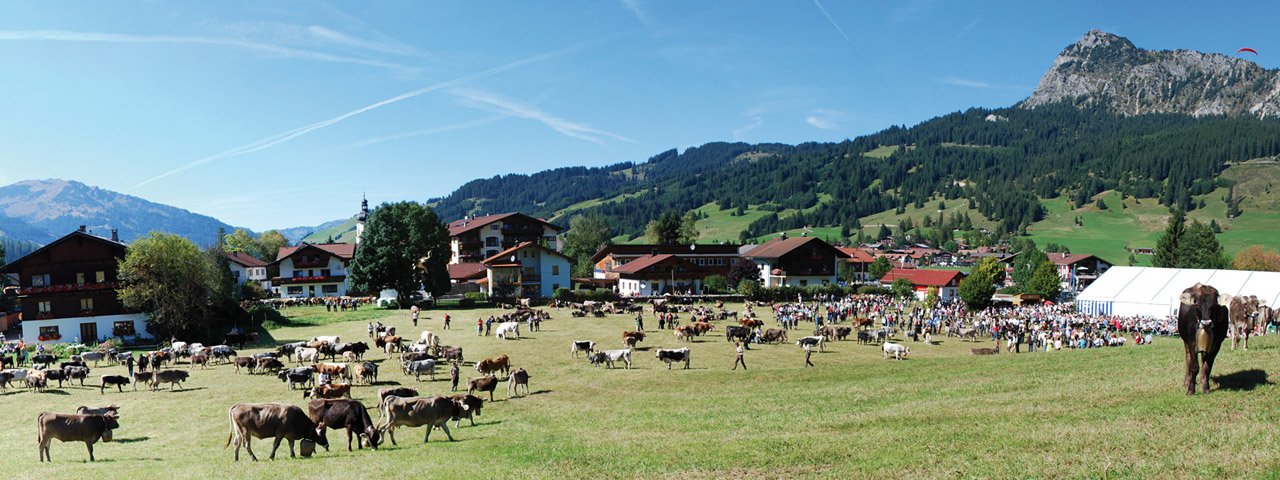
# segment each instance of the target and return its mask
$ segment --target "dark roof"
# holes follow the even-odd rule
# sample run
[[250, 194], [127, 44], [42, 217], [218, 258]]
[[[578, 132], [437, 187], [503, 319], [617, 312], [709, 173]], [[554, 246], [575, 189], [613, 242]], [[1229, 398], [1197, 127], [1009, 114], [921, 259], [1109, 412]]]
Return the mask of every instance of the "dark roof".
[[874, 262], [875, 257], [870, 254], [861, 248], [851, 247], [838, 247], [836, 248], [850, 257], [848, 261], [850, 263], [870, 263]]
[[962, 279], [966, 276], [963, 272], [952, 270], [940, 270], [910, 269], [894, 268], [880, 280], [883, 283], [890, 283], [899, 278], [904, 278], [912, 282], [913, 285], [938, 287], [945, 286], [957, 279]]
[[634, 274], [660, 263], [666, 260], [678, 257], [672, 254], [660, 254], [658, 255], [647, 255], [640, 257], [614, 269], [615, 272], [621, 274]]
[[449, 235], [453, 237], [511, 217], [516, 217], [530, 221], [539, 222], [558, 231], [564, 229], [542, 219], [536, 218], [520, 213], [503, 213], [505, 214], [489, 215], [467, 219], [467, 218], [453, 221], [448, 224]]
[[740, 245], [734, 244], [697, 244], [695, 249], [691, 251], [688, 245], [629, 244], [628, 244], [626, 245], [606, 245], [595, 253], [590, 260], [593, 264], [611, 255], [630, 256], [656, 255], [661, 254], [690, 255], [737, 255]]
[[232, 252], [224, 254], [230, 261], [245, 267], [265, 267], [268, 263], [261, 260], [241, 252]]
[[486, 269], [483, 264], [476, 262], [465, 263], [451, 264], [447, 266], [450, 279], [458, 281], [464, 281], [485, 276]]
[[354, 258], [356, 245], [352, 243], [327, 243], [313, 244], [305, 242], [297, 246], [290, 246], [282, 247], [279, 251], [275, 262], [279, 262], [305, 248], [312, 247], [324, 251], [345, 260], [350, 260]]
[[505, 257], [525, 248], [535, 248], [554, 255], [567, 259], [571, 263], [575, 262], [573, 259], [565, 255], [533, 242], [524, 242], [485, 259], [480, 263], [487, 265], [491, 265]]
[[0, 273], [16, 273], [20, 270], [18, 266], [36, 255], [44, 252], [63, 242], [73, 238], [86, 238], [112, 246], [120, 249], [122, 253], [127, 251], [127, 245], [121, 242], [115, 241], [77, 230], [54, 241], [38, 249], [0, 267]]
[[1055, 265], [1071, 265], [1093, 258], [1108, 264], [1112, 263], [1091, 254], [1075, 254], [1053, 253], [1046, 254]]
[[800, 248], [813, 242], [817, 242], [821, 245], [834, 251], [837, 257], [844, 258], [849, 258], [848, 254], [837, 249], [821, 239], [814, 237], [792, 237], [790, 238], [776, 238], [758, 246], [746, 252], [744, 256], [752, 258], [779, 258], [788, 254], [795, 250]]

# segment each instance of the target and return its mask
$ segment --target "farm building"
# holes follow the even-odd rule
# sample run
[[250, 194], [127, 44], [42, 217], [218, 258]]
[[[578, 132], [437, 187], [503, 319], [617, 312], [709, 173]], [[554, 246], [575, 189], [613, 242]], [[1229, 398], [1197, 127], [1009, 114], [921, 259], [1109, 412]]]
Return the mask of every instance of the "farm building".
[[1261, 272], [1230, 270], [1182, 269], [1114, 266], [1105, 272], [1078, 296], [1075, 307], [1083, 313], [1098, 315], [1141, 316], [1161, 318], [1176, 314], [1180, 303], [1179, 298], [1183, 290], [1198, 283], [1213, 286], [1221, 293], [1236, 295], [1255, 295], [1268, 306], [1276, 306], [1280, 299], [1280, 272]]
[[900, 278], [910, 281], [916, 298], [923, 301], [926, 297], [930, 288], [936, 289], [941, 300], [946, 301], [958, 298], [958, 285], [966, 276], [963, 272], [951, 270], [938, 270], [894, 268], [879, 281], [887, 287]]

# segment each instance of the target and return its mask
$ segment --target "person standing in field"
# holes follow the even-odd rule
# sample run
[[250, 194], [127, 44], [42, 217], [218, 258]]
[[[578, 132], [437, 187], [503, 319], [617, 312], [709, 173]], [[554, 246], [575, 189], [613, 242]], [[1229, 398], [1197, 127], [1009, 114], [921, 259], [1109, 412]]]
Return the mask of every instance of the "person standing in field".
[[451, 391], [456, 391], [458, 386], [460, 374], [459, 365], [456, 360], [451, 363], [450, 371]]
[[484, 326], [484, 324], [483, 319], [479, 318], [477, 320], [477, 335], [479, 336], [483, 334]]
[[814, 367], [811, 361], [811, 355], [812, 351], [811, 346], [806, 344], [803, 348], [805, 352], [805, 361], [806, 367]]
[[417, 305], [413, 305], [410, 310], [413, 325], [416, 326], [418, 325], [420, 310]]
[[643, 316], [642, 312], [638, 312], [635, 321], [636, 331], [644, 331], [643, 324]]
[[741, 365], [745, 371], [748, 367], [745, 365], [744, 356], [744, 349], [741, 343], [735, 343], [736, 349], [736, 359], [732, 370], [736, 370], [737, 366]]
[[451, 320], [450, 315], [446, 313], [444, 317], [443, 323], [444, 327], [443, 328], [447, 330], [450, 328], [450, 324]]

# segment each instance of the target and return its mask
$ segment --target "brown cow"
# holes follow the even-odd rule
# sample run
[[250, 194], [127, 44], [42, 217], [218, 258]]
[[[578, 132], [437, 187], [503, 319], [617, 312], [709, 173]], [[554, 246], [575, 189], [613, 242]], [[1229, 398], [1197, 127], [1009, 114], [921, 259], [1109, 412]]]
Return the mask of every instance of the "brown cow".
[[640, 331], [624, 331], [622, 334], [622, 338], [625, 346], [629, 339], [634, 339], [632, 344], [627, 348], [633, 348], [635, 343], [643, 341], [645, 337], [645, 333]]
[[83, 415], [105, 415], [118, 416], [119, 407], [116, 405], [110, 405], [95, 408], [91, 408], [84, 406], [77, 407], [76, 414]]
[[134, 381], [133, 388], [136, 392], [138, 384], [149, 385], [154, 380], [154, 376], [155, 372], [145, 372], [139, 371], [134, 373]]
[[346, 364], [324, 363], [316, 363], [311, 366], [318, 374], [327, 374], [332, 377], [349, 379], [347, 366]]
[[468, 389], [467, 394], [470, 395], [477, 391], [483, 392], [488, 390], [490, 399], [490, 401], [494, 401], [493, 396], [498, 381], [495, 376], [489, 375], [484, 377], [473, 379], [468, 379]]
[[303, 390], [303, 398], [314, 397], [320, 399], [333, 399], [345, 397], [351, 398], [350, 392], [351, 388], [351, 384], [347, 383], [341, 384], [328, 384], [318, 385], [309, 390]]
[[1188, 395], [1194, 394], [1198, 383], [1204, 393], [1208, 393], [1211, 370], [1222, 343], [1227, 337], [1229, 321], [1226, 296], [1220, 297], [1218, 291], [1214, 287], [1198, 283], [1184, 290], [1180, 297], [1180, 308], [1178, 316], [1178, 334], [1184, 342], [1185, 364], [1184, 386]]
[[449, 397], [469, 406], [464, 415], [455, 419], [455, 428], [458, 428], [462, 418], [467, 418], [470, 422], [471, 426], [475, 426], [474, 420], [473, 416], [479, 416], [483, 407], [484, 400], [473, 395], [467, 394], [457, 394]]
[[448, 397], [438, 397], [424, 398], [420, 397], [404, 398], [390, 395], [383, 404], [385, 419], [381, 429], [386, 432], [394, 445], [397, 443], [394, 437], [394, 428], [398, 426], [412, 427], [427, 426], [424, 443], [428, 442], [431, 430], [438, 426], [443, 429], [450, 441], [454, 441], [447, 426], [448, 420], [462, 417], [470, 407], [461, 401]]
[[202, 369], [207, 368], [209, 359], [207, 355], [202, 353], [200, 354], [193, 354], [189, 359], [189, 368], [193, 368], [197, 365], [200, 365]]
[[119, 428], [118, 420], [116, 416], [97, 415], [63, 414], [43, 412], [37, 416], [37, 431], [38, 453], [40, 462], [47, 460], [51, 462], [50, 449], [50, 443], [54, 438], [63, 442], [74, 441], [85, 442], [91, 462], [95, 461], [92, 445], [100, 439], [106, 442], [110, 442], [112, 438], [112, 429]]
[[778, 343], [787, 341], [787, 334], [786, 330], [774, 328], [770, 328], [763, 333], [761, 337], [761, 343]]
[[238, 356], [233, 359], [236, 373], [239, 373], [241, 368], [246, 369], [249, 374], [252, 374], [257, 366], [258, 358]]
[[324, 426], [315, 424], [299, 406], [277, 403], [264, 403], [260, 404], [240, 403], [232, 406], [228, 412], [231, 429], [226, 446], [230, 446], [234, 438], [236, 447], [234, 460], [238, 461], [240, 448], [244, 447], [254, 461], [258, 460], [251, 447], [251, 438], [262, 438], [273, 437], [274, 441], [270, 459], [274, 459], [275, 454], [282, 440], [289, 440], [290, 457], [295, 457], [294, 445], [296, 440], [310, 440], [328, 449], [328, 441], [322, 434]]
[[482, 360], [476, 363], [476, 371], [482, 374], [488, 374], [501, 371], [502, 372], [509, 375], [509, 358], [506, 354], [496, 357]]
[[161, 384], [168, 383], [171, 387], [172, 392], [176, 387], [180, 387], [182, 382], [186, 381], [189, 376], [189, 372], [178, 370], [166, 370], [155, 372], [151, 385], [153, 391], [157, 390]]
[[521, 368], [511, 373], [508, 380], [508, 398], [511, 398], [513, 390], [517, 395], [519, 392], [519, 387], [523, 385], [527, 395], [529, 391], [529, 374], [525, 369]]
[[379, 403], [380, 404], [385, 401], [388, 396], [396, 396], [406, 398], [419, 396], [418, 390], [407, 387], [393, 387], [391, 388], [383, 388], [378, 391]]
[[[365, 406], [359, 401], [348, 399], [316, 399], [309, 403], [309, 418], [318, 425], [323, 425], [331, 429], [346, 429], [348, 441], [348, 451], [352, 450], [351, 446], [353, 434], [357, 437], [356, 448], [362, 448], [367, 444], [371, 449], [376, 450], [381, 438], [381, 433], [376, 428], [371, 419]], [[326, 437], [325, 430], [321, 430], [321, 436]]]

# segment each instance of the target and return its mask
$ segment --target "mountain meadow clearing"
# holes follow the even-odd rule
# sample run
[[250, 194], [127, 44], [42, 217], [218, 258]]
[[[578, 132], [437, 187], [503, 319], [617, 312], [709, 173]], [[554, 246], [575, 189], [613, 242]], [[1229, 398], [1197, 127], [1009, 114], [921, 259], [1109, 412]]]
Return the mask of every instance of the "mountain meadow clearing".
[[[267, 460], [271, 440], [253, 440], [261, 462], [232, 462], [227, 411], [233, 403], [280, 401], [306, 406], [300, 390], [291, 391], [273, 375], [238, 374], [227, 364], [196, 370], [179, 391], [95, 392], [97, 387], [66, 386], [38, 394], [11, 387], [0, 399], [7, 428], [0, 429], [0, 466], [25, 478], [796, 478], [1099, 478], [1273, 477], [1280, 473], [1279, 396], [1272, 377], [1280, 370], [1280, 343], [1274, 335], [1256, 338], [1249, 352], [1224, 350], [1218, 359], [1212, 393], [1188, 397], [1182, 391], [1182, 345], [1176, 338], [1158, 338], [1153, 345], [1028, 354], [969, 355], [970, 347], [991, 347], [989, 339], [973, 343], [941, 336], [932, 344], [903, 341], [912, 351], [906, 361], [884, 360], [879, 347], [850, 341], [829, 343], [825, 352], [813, 354], [814, 368], [803, 368], [804, 353], [792, 343], [753, 346], [745, 357], [750, 370], [731, 371], [734, 344], [724, 341], [723, 326], [689, 345], [693, 368], [669, 370], [653, 356], [657, 347], [681, 347], [668, 330], [652, 330], [633, 357], [634, 368], [600, 369], [570, 355], [571, 340], [595, 340], [602, 349], [621, 348], [620, 332], [634, 327], [633, 317], [571, 318], [567, 309], [555, 310], [540, 330], [509, 341], [475, 335], [475, 319], [504, 313], [493, 309], [424, 311], [421, 327], [412, 328], [407, 311], [367, 310], [328, 313], [320, 306], [284, 310], [292, 326], [277, 326], [243, 354], [265, 351], [274, 343], [338, 334], [345, 341], [365, 340], [368, 319], [379, 319], [413, 340], [423, 328], [442, 335], [442, 344], [464, 346], [463, 385], [479, 359], [505, 354], [531, 374], [530, 395], [508, 399], [504, 382], [473, 425], [452, 428], [454, 443], [438, 431], [422, 445], [423, 428], [397, 428], [399, 445], [346, 452], [343, 431], [329, 430], [331, 451], [319, 450], [314, 457], [290, 459], [285, 442], [274, 461]], [[90, 464], [83, 443], [53, 443], [51, 464], [36, 462], [35, 417], [40, 411], [71, 412], [78, 406], [119, 405], [122, 417], [113, 442], [96, 444], [97, 463]], [[437, 381], [416, 381], [378, 351], [366, 355], [382, 366], [377, 386], [355, 386], [353, 396], [373, 408], [378, 387], [410, 385], [426, 395], [449, 394], [447, 367], [438, 369]], [[124, 367], [103, 365], [90, 375], [123, 374]], [[453, 330], [441, 330], [445, 312], [453, 316]], [[650, 313], [645, 326], [657, 326]]]

